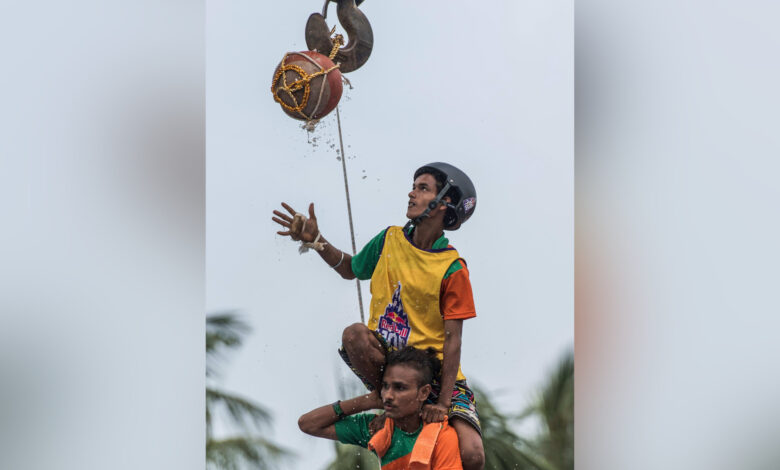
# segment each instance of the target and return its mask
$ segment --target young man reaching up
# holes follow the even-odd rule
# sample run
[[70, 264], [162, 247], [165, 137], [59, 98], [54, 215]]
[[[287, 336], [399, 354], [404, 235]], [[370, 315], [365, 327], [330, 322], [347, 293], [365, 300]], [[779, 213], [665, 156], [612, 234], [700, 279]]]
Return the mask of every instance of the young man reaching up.
[[413, 183], [406, 206], [406, 216], [409, 220], [405, 227], [391, 226], [379, 233], [354, 257], [330, 245], [320, 232], [312, 203], [309, 207], [308, 219], [288, 205], [282, 204], [290, 215], [275, 210], [273, 220], [287, 230], [277, 232], [317, 250], [322, 259], [345, 279], [371, 279], [371, 300], [368, 324], [356, 323], [346, 328], [343, 333], [340, 355], [371, 392], [379, 387], [387, 354], [407, 346], [423, 349], [434, 348], [442, 362], [442, 373], [434, 378], [433, 391], [422, 411], [424, 422], [438, 422], [448, 417], [458, 436], [464, 470], [481, 470], [484, 466], [484, 451], [481, 438], [481, 430], [474, 397], [460, 368], [463, 321], [476, 316], [468, 270], [465, 262], [444, 235], [444, 230], [455, 231], [473, 215], [476, 205], [476, 192], [473, 184], [466, 174], [450, 164], [438, 162], [421, 166], [414, 174]]

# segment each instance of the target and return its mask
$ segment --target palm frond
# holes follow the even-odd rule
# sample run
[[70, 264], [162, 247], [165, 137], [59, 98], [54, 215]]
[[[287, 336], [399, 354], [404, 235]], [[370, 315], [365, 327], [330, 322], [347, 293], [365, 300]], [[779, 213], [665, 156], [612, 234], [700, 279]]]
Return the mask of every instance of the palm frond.
[[208, 315], [206, 321], [206, 376], [210, 377], [215, 374], [218, 368], [218, 363], [226, 350], [239, 348], [242, 345], [244, 336], [251, 331], [250, 326], [241, 319], [236, 312], [229, 311]]
[[236, 348], [241, 346], [244, 335], [250, 332], [251, 328], [233, 311], [212, 314], [207, 317], [206, 332], [206, 349], [207, 353], [215, 352], [219, 347]]
[[533, 410], [540, 419], [544, 430], [535, 438], [535, 446], [542, 455], [559, 470], [573, 470], [574, 462], [573, 448], [574, 444], [574, 353], [570, 350], [565, 353], [551, 373], [541, 389], [537, 399], [526, 411]]
[[[292, 457], [293, 453], [254, 433], [271, 424], [271, 414], [263, 407], [245, 398], [218, 389], [209, 384], [206, 388], [206, 467], [210, 470], [240, 470], [244, 468], [258, 468], [269, 469], [284, 458]], [[209, 315], [206, 320], [206, 346], [207, 360], [206, 375], [213, 383], [213, 375], [216, 366], [215, 362], [222, 358], [224, 351], [240, 347], [246, 334], [250, 331], [250, 327], [232, 311]], [[224, 407], [233, 422], [243, 428], [243, 434], [215, 439], [213, 435], [213, 420], [217, 407]]]
[[241, 462], [253, 468], [273, 468], [273, 463], [282, 457], [292, 457], [291, 452], [261, 437], [250, 437], [239, 436], [229, 438], [208, 440], [206, 446], [206, 461], [208, 469], [233, 470], [241, 470]]
[[569, 410], [573, 410], [573, 376], [574, 366], [573, 353], [567, 352], [559, 362], [556, 368], [548, 380], [543, 389], [540, 407], [540, 411], [551, 426], [551, 429], [555, 429], [559, 423], [557, 421], [561, 414], [566, 414]]
[[327, 466], [325, 470], [380, 470], [380, 461], [377, 456], [367, 449], [355, 445], [343, 444], [335, 441], [334, 446], [336, 454], [335, 459]]
[[486, 460], [485, 469], [496, 470], [556, 470], [544, 458], [538, 455], [530, 448], [525, 449], [516, 445], [509, 441], [493, 437], [483, 439]]
[[529, 441], [519, 436], [510, 426], [510, 417], [500, 412], [493, 403], [489, 394], [476, 385], [473, 390], [478, 400], [478, 406], [483, 436], [483, 445], [485, 452], [485, 468], [489, 470], [555, 470]]
[[245, 398], [219, 390], [212, 388], [206, 388], [207, 417], [209, 420], [216, 406], [222, 405], [226, 408], [234, 423], [242, 427], [248, 431], [252, 430], [249, 425], [254, 425], [256, 429], [260, 429], [265, 425], [270, 424], [272, 417], [269, 411], [257, 404]]
[[211, 439], [212, 433], [212, 416], [210, 407], [207, 400], [206, 411], [206, 434], [207, 440]]

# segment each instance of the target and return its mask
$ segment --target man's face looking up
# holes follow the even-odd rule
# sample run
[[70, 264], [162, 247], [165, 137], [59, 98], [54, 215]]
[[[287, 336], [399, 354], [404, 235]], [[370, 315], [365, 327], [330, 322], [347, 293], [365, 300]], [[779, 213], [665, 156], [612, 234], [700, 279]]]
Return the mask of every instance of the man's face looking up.
[[406, 215], [408, 219], [413, 219], [421, 215], [428, 206], [429, 203], [435, 199], [438, 192], [435, 179], [432, 174], [425, 173], [418, 176], [414, 181], [412, 190], [408, 194], [409, 199], [407, 213]]

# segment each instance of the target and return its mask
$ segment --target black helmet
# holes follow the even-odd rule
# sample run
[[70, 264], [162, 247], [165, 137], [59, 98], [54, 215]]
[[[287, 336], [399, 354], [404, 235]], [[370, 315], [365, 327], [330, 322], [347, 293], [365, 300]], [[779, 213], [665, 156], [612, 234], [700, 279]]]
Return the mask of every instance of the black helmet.
[[435, 162], [423, 166], [417, 169], [414, 175], [415, 180], [421, 174], [430, 173], [439, 181], [437, 174], [444, 177], [444, 183], [442, 188], [435, 199], [421, 216], [415, 222], [428, 216], [429, 212], [439, 204], [445, 196], [449, 196], [451, 200], [444, 218], [445, 230], [457, 230], [474, 212], [476, 205], [476, 192], [473, 184], [469, 177], [462, 171], [450, 164], [441, 162]]

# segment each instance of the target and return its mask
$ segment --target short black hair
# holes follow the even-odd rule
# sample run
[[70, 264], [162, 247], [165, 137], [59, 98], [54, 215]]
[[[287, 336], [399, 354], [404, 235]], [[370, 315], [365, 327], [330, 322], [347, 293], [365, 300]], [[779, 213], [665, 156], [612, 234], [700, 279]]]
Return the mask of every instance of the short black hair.
[[[439, 170], [435, 168], [426, 166], [418, 169], [413, 176], [415, 181], [421, 174], [429, 174], [433, 176], [436, 182], [436, 193], [439, 193], [447, 182], [447, 176]], [[451, 187], [443, 197], [450, 197], [451, 202], [456, 203], [460, 198], [460, 192], [457, 188]]]
[[441, 368], [441, 361], [438, 359], [436, 350], [430, 347], [425, 350], [415, 348], [410, 345], [399, 350], [394, 351], [388, 354], [385, 367], [385, 371], [389, 366], [402, 364], [407, 365], [420, 372], [421, 379], [419, 385], [421, 387], [427, 384], [431, 384], [434, 378], [439, 376]]
[[415, 172], [414, 177], [415, 181], [421, 174], [430, 174], [435, 178], [436, 182], [437, 193], [440, 192], [446, 183], [446, 175], [437, 169], [430, 167], [421, 167]]

